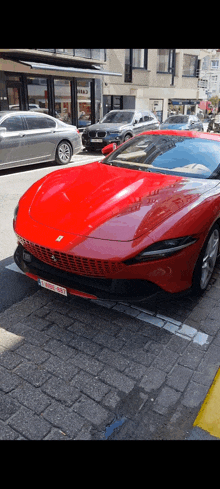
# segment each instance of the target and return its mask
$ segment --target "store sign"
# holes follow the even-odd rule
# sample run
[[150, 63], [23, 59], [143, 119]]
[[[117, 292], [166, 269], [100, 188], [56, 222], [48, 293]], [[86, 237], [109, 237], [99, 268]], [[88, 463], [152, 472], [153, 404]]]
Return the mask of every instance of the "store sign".
[[88, 95], [89, 93], [88, 89], [82, 88], [77, 88], [77, 94]]

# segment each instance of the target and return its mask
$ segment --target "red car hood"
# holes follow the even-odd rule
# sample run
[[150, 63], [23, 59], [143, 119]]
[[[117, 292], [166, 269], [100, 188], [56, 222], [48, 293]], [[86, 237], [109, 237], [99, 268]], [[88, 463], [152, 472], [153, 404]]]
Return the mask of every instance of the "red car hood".
[[46, 179], [32, 201], [30, 208], [30, 215], [32, 219], [44, 225], [57, 230], [61, 233], [68, 233], [102, 239], [122, 241], [129, 241], [139, 237], [145, 233], [149, 232], [173, 214], [185, 206], [188, 206], [216, 183], [212, 181], [186, 178], [155, 173], [144, 172], [115, 167], [96, 162], [91, 164], [71, 169], [63, 169], [52, 173]]

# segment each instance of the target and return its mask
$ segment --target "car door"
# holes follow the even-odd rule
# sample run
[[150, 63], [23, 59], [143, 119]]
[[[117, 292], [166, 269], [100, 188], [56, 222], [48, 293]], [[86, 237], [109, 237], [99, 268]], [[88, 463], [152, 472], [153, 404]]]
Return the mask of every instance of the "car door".
[[[25, 129], [23, 117], [20, 115], [11, 114], [3, 119], [0, 124], [0, 165], [5, 166], [5, 165], [10, 166], [10, 164], [13, 166], [22, 165], [25, 161], [27, 157], [27, 151], [25, 139]], [[6, 128], [5, 132], [1, 132], [1, 128]]]
[[145, 114], [144, 117], [144, 129], [145, 131], [149, 130], [153, 130], [158, 129], [158, 123], [157, 119], [152, 115], [154, 114]]
[[43, 161], [53, 159], [54, 154], [55, 142], [56, 138], [54, 136], [56, 126], [56, 122], [54, 120], [54, 127], [49, 127], [47, 120], [53, 120], [42, 115], [33, 113], [29, 113], [26, 115], [25, 113], [24, 117], [26, 124], [26, 129], [25, 134], [29, 157], [33, 162]]
[[133, 133], [136, 135], [142, 133], [145, 129], [144, 119], [141, 113], [140, 112], [136, 112], [134, 118], [133, 129]]

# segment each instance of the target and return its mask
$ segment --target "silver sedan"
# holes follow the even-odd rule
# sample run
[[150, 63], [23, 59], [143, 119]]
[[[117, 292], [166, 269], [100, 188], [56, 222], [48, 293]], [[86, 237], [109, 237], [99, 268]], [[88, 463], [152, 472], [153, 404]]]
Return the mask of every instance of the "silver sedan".
[[65, 123], [46, 114], [29, 111], [6, 111], [0, 113], [0, 169], [32, 164], [55, 160], [58, 164], [63, 165], [69, 163], [73, 154], [79, 153], [82, 149], [81, 135], [76, 127]]

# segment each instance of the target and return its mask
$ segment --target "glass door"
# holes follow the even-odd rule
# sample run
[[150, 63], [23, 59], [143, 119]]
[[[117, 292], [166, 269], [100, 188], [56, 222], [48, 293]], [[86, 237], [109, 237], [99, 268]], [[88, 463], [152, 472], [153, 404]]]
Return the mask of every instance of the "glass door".
[[9, 110], [21, 110], [21, 87], [19, 83], [13, 82], [7, 82], [7, 93], [9, 108]]

